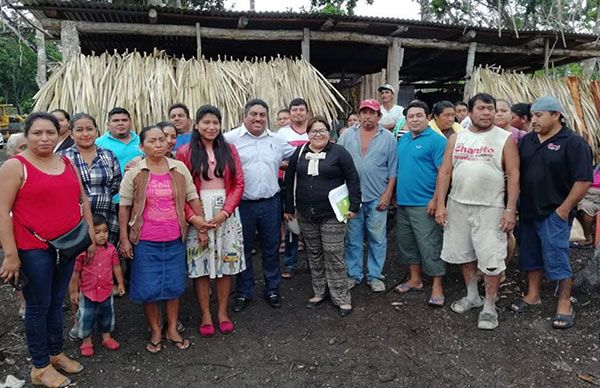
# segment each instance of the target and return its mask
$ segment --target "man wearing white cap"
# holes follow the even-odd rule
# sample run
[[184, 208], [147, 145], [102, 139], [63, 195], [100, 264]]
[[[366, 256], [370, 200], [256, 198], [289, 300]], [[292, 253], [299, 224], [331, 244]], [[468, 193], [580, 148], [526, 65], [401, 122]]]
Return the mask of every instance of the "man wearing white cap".
[[378, 89], [381, 106], [381, 117], [378, 124], [391, 131], [393, 130], [400, 119], [404, 117], [403, 112], [403, 107], [396, 104], [394, 90], [393, 86], [389, 84], [383, 84]]
[[374, 292], [381, 292], [385, 291], [384, 277], [382, 272], [386, 256], [387, 246], [386, 228], [387, 220], [387, 209], [390, 203], [395, 184], [398, 170], [397, 165], [396, 142], [392, 133], [378, 124], [381, 114], [379, 101], [372, 99], [361, 101], [359, 108], [359, 125], [347, 129], [339, 139], [338, 143], [347, 149], [351, 155], [359, 175], [362, 195], [361, 206], [355, 218], [349, 220], [345, 243], [345, 257], [351, 282], [350, 287], [360, 283], [363, 278], [363, 245], [365, 230], [368, 236], [368, 282]]
[[591, 150], [586, 141], [563, 123], [566, 116], [560, 103], [555, 97], [545, 96], [538, 99], [531, 107], [533, 131], [523, 137], [520, 144], [521, 168], [521, 181], [519, 240], [519, 258], [521, 270], [528, 274], [528, 292], [522, 299], [512, 303], [511, 308], [514, 312], [523, 313], [534, 306], [541, 304], [540, 289], [542, 276], [559, 283], [557, 312], [552, 321], [553, 328], [566, 329], [573, 326], [575, 313], [571, 305], [572, 271], [569, 259], [569, 235], [577, 204], [585, 195], [592, 182], [592, 165]]

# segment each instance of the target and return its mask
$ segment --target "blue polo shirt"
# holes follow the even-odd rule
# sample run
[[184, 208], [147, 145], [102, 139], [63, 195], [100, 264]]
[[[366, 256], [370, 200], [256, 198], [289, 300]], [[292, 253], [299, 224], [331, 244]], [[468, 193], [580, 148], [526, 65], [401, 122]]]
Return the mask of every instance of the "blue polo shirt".
[[[104, 135], [95, 140], [97, 146], [107, 149], [113, 152], [119, 162], [122, 176], [124, 177], [125, 167], [133, 158], [144, 155], [140, 149], [140, 141], [139, 137], [135, 132], [131, 131], [131, 137], [129, 142], [125, 143], [113, 137], [108, 130]], [[119, 196], [118, 194], [113, 197], [115, 203], [119, 203]]]
[[192, 134], [189, 132], [187, 133], [183, 134], [178, 134], [176, 139], [176, 143], [173, 148], [173, 153], [174, 153], [182, 146], [190, 143]]
[[397, 174], [397, 203], [401, 206], [415, 206], [419, 207], [426, 206], [433, 196], [435, 189], [438, 170], [442, 163], [443, 157], [447, 143], [446, 137], [438, 135], [430, 126], [414, 138], [412, 132], [408, 132], [401, 137], [397, 144], [398, 173]]

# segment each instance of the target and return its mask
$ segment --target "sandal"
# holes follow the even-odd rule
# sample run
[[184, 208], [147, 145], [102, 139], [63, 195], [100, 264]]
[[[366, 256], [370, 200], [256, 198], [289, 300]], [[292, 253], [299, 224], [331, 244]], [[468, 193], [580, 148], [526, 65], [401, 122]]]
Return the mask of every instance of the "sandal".
[[108, 349], [108, 350], [115, 351], [119, 349], [120, 348], [120, 344], [114, 339], [113, 338], [109, 338], [109, 339], [102, 341], [102, 346]]
[[172, 344], [180, 350], [185, 350], [189, 348], [190, 347], [190, 343], [187, 339], [181, 338], [183, 339], [176, 341], [177, 340], [173, 340], [168, 337], [166, 337], [167, 341]]
[[82, 343], [80, 346], [80, 354], [84, 357], [92, 357], [94, 354], [94, 347], [92, 343]]
[[219, 331], [223, 334], [229, 334], [233, 332], [234, 330], [234, 326], [232, 321], [230, 320], [226, 320], [219, 323]]
[[159, 341], [155, 343], [150, 340], [145, 349], [150, 353], [155, 354], [159, 353], [162, 349], [162, 341]]
[[474, 308], [478, 308], [483, 306], [484, 302], [483, 298], [479, 296], [477, 301], [472, 301], [465, 296], [459, 300], [454, 302], [451, 306], [452, 311], [461, 314], [465, 313]]
[[80, 372], [85, 368], [80, 363], [67, 357], [63, 352], [58, 355], [54, 356], [50, 356], [50, 361], [53, 366], [57, 369], [59, 369], [67, 373], [71, 374], [75, 374]]
[[[575, 313], [574, 309], [572, 309], [571, 314], [557, 314], [553, 317], [552, 321], [553, 321], [552, 325], [554, 329], [564, 330], [573, 327], [575, 322]], [[556, 324], [559, 322], [563, 324]]]
[[498, 318], [497, 313], [493, 313], [488, 311], [481, 311], [478, 318], [478, 323], [477, 328], [484, 330], [492, 330], [498, 327]]
[[536, 303], [531, 304], [527, 302], [523, 299], [520, 299], [520, 300], [513, 302], [510, 307], [510, 310], [518, 314], [523, 314], [527, 312], [530, 309], [537, 306], [541, 305], [541, 300]]
[[282, 278], [285, 279], [290, 279], [294, 276], [293, 271], [284, 271], [281, 275]]
[[394, 292], [401, 294], [404, 294], [410, 292], [414, 292], [423, 291], [423, 284], [419, 287], [412, 286], [407, 283], [402, 283], [393, 288]]
[[570, 243], [570, 248], [581, 249], [587, 249], [592, 248], [593, 244], [592, 242], [575, 241]]
[[40, 369], [33, 367], [30, 374], [32, 385], [39, 385], [49, 387], [66, 387], [71, 384], [71, 380], [57, 371], [51, 363], [45, 367]]
[[445, 297], [435, 297], [431, 296], [428, 302], [428, 304], [429, 306], [434, 307], [444, 307], [445, 301]]

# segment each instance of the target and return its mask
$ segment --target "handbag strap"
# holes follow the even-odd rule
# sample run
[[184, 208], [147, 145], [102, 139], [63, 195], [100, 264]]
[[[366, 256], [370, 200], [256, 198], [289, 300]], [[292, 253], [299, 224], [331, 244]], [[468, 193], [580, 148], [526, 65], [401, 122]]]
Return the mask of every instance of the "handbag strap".
[[297, 181], [297, 177], [298, 165], [300, 161], [303, 150], [305, 149], [306, 143], [305, 144], [301, 146], [300, 150], [296, 163], [296, 168], [294, 178], [293, 196], [294, 202], [294, 210], [296, 207], [296, 197]]

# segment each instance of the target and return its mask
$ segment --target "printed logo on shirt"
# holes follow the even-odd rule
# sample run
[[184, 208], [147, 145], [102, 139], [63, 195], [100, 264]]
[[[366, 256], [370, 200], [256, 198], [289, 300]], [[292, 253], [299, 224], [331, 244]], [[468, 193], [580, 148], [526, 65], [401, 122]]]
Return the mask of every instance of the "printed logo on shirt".
[[550, 150], [554, 151], [558, 151], [561, 147], [560, 145], [557, 145], [553, 143], [551, 143], [547, 145], [547, 148]]
[[416, 145], [416, 149], [422, 149], [422, 145]]
[[493, 147], [483, 146], [477, 148], [467, 147], [460, 143], [455, 146], [453, 153], [453, 158], [458, 160], [479, 161], [488, 161], [492, 160], [495, 152], [495, 150]]

